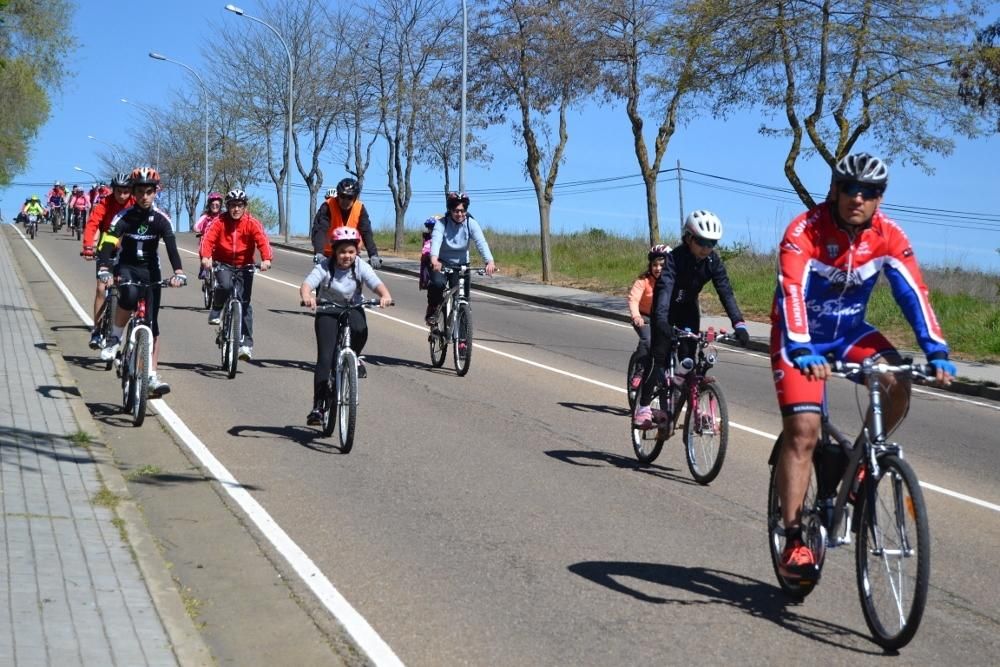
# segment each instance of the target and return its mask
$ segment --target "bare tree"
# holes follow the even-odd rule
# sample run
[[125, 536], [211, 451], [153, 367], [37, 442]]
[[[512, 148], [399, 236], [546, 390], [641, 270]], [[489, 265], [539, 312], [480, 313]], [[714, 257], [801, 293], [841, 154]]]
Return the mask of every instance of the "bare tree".
[[772, 3], [744, 0], [733, 4], [733, 31], [726, 40], [759, 64], [754, 89], [734, 91], [739, 96], [785, 117], [784, 127], [761, 127], [764, 134], [791, 137], [784, 165], [785, 175], [805, 205], [816, 205], [800, 179], [795, 165], [800, 155], [815, 152], [831, 167], [842, 156], [862, 147], [927, 168], [926, 153], [949, 154], [953, 148], [952, 132], [975, 136], [981, 129], [975, 112], [957, 103], [958, 84], [952, 75], [955, 61], [965, 51], [977, 5], [974, 0], [779, 0]]
[[517, 114], [511, 123], [526, 149], [526, 172], [534, 187], [539, 212], [543, 282], [551, 282], [550, 214], [554, 188], [568, 139], [567, 111], [594, 88], [592, 53], [595, 39], [577, 0], [501, 0], [493, 6], [480, 10], [474, 18], [471, 71], [476, 89], [494, 120], [502, 122], [508, 109]]
[[378, 0], [374, 18], [379, 29], [378, 42], [375, 47], [374, 74], [378, 84], [381, 133], [387, 144], [388, 158], [387, 170], [388, 186], [393, 198], [395, 213], [394, 250], [399, 251], [403, 246], [405, 215], [412, 197], [411, 174], [416, 157], [415, 146], [418, 113], [422, 107], [432, 103], [429, 85], [444, 67], [440, 52], [444, 45], [440, 39], [447, 31], [448, 23], [440, 0]]

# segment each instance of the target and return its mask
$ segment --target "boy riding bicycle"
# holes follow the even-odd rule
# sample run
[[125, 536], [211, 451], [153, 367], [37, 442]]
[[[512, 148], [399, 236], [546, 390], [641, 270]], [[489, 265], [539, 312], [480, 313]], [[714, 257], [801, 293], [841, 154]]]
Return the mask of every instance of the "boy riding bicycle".
[[[749, 343], [749, 335], [733, 293], [723, 261], [714, 249], [723, 235], [722, 223], [715, 214], [704, 210], [696, 210], [687, 217], [682, 236], [682, 243], [667, 254], [666, 261], [654, 287], [651, 322], [652, 328], [651, 352], [644, 365], [645, 376], [633, 419], [635, 427], [645, 429], [652, 428], [654, 417], [650, 406], [657, 383], [661, 380], [668, 356], [673, 346], [673, 327], [686, 328], [694, 332], [700, 330], [700, 313], [698, 297], [705, 284], [711, 281], [734, 328], [734, 336], [742, 347]], [[696, 342], [684, 339], [678, 343], [678, 358], [682, 360], [678, 371], [682, 373], [692, 368]]]
[[[777, 463], [776, 478], [787, 542], [779, 565], [780, 574], [790, 580], [812, 571], [816, 557], [801, 537], [801, 510], [811, 477], [812, 455], [820, 434], [824, 383], [832, 371], [824, 355], [830, 354], [840, 361], [859, 362], [875, 354], [896, 365], [901, 358], [889, 341], [864, 318], [868, 302], [880, 272], [884, 271], [894, 296], [914, 330], [918, 343], [935, 369], [938, 381], [947, 383], [956, 372], [955, 366], [948, 359], [948, 348], [932, 308], [913, 250], [903, 230], [878, 209], [888, 182], [888, 170], [883, 160], [865, 153], [848, 155], [835, 164], [827, 200], [795, 218], [786, 230], [779, 251], [778, 281], [772, 309], [771, 362], [776, 392], [783, 419], [783, 445]], [[887, 393], [885, 431], [890, 432], [904, 416], [909, 405], [910, 383], [889, 374], [879, 378]]]

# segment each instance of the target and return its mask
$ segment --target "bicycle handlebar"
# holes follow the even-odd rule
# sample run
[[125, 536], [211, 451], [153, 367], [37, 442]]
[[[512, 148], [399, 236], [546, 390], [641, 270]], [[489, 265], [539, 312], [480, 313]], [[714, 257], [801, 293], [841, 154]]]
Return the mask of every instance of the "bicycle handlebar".
[[238, 271], [244, 271], [255, 272], [261, 269], [261, 263], [257, 262], [240, 266], [228, 264], [228, 263], [213, 260], [213, 270], [221, 266], [225, 266]]
[[[328, 310], [339, 309], [343, 310], [356, 309], [361, 309], [380, 306], [380, 299], [367, 299], [359, 303], [343, 305], [330, 302], [316, 302], [316, 310]], [[300, 306], [304, 307], [308, 304], [300, 300]], [[387, 306], [395, 306], [395, 302], [390, 302]]]
[[[175, 277], [180, 277], [178, 276], [174, 275], [157, 282], [146, 282], [148, 283], [131, 281], [117, 283], [117, 287], [127, 286], [150, 287], [170, 287], [170, 281]], [[181, 285], [182, 287], [188, 284], [186, 279]]]
[[481, 276], [486, 274], [486, 267], [472, 267], [465, 265], [452, 266], [444, 265], [443, 264], [441, 272], [447, 274], [459, 272], [475, 273]]
[[831, 363], [831, 367], [834, 373], [843, 377], [850, 377], [860, 375], [866, 377], [873, 374], [882, 374], [887, 373], [901, 375], [909, 375], [932, 380], [936, 378], [936, 370], [932, 364], [925, 364], [913, 363], [911, 359], [905, 363], [896, 365], [868, 360], [859, 363], [836, 360]]

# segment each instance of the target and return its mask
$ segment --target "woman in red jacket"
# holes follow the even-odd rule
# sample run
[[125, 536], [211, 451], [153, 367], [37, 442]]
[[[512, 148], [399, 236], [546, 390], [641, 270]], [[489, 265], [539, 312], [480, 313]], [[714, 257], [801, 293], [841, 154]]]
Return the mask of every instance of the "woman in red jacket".
[[[208, 229], [202, 239], [201, 251], [203, 268], [210, 269], [216, 263], [216, 287], [209, 315], [209, 324], [219, 324], [220, 313], [233, 288], [233, 277], [235, 272], [254, 263], [255, 252], [259, 252], [262, 260], [260, 269], [265, 272], [270, 268], [273, 254], [263, 225], [246, 210], [248, 198], [244, 191], [235, 188], [226, 194], [225, 201], [227, 210]], [[253, 272], [244, 269], [242, 302], [243, 306], [243, 328], [244, 337], [239, 349], [239, 358], [247, 360], [252, 359], [253, 337], [253, 316], [251, 302]]]

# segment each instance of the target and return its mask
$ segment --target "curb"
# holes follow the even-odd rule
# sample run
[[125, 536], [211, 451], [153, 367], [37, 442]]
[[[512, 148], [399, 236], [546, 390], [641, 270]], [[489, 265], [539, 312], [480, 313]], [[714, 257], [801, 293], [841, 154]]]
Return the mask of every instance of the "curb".
[[[508, 297], [565, 311], [571, 311], [620, 322], [629, 322], [629, 317], [623, 313], [614, 312], [601, 308], [577, 303], [567, 300], [557, 300], [542, 296], [524, 293], [497, 287], [478, 282], [473, 285], [472, 289]], [[979, 398], [1000, 401], [1000, 386], [959, 377], [947, 386], [935, 386], [939, 390]], [[394, 273], [413, 276], [419, 275], [417, 271], [384, 263], [379, 270]], [[769, 342], [752, 339], [746, 349], [768, 355], [770, 351]], [[314, 254], [310, 249], [299, 246], [272, 241], [271, 246], [308, 255]], [[736, 344], [720, 343], [728, 347], [739, 349]]]
[[[212, 667], [215, 663], [208, 648], [187, 612], [180, 595], [154, 538], [146, 524], [140, 508], [130, 495], [124, 476], [113, 460], [112, 450], [103, 442], [103, 433], [92, 417], [79, 391], [77, 394], [67, 393], [70, 408], [78, 427], [85, 432], [100, 436], [99, 440], [90, 444], [86, 449], [95, 462], [99, 476], [106, 487], [120, 499], [113, 511], [124, 522], [127, 541], [165, 630], [178, 663], [185, 667]], [[64, 386], [79, 387], [57, 344], [47, 348], [57, 377]], [[49, 324], [42, 315], [39, 306], [30, 290], [25, 289], [24, 293], [41, 331], [48, 331]], [[20, 267], [15, 263], [15, 269], [20, 275]]]

